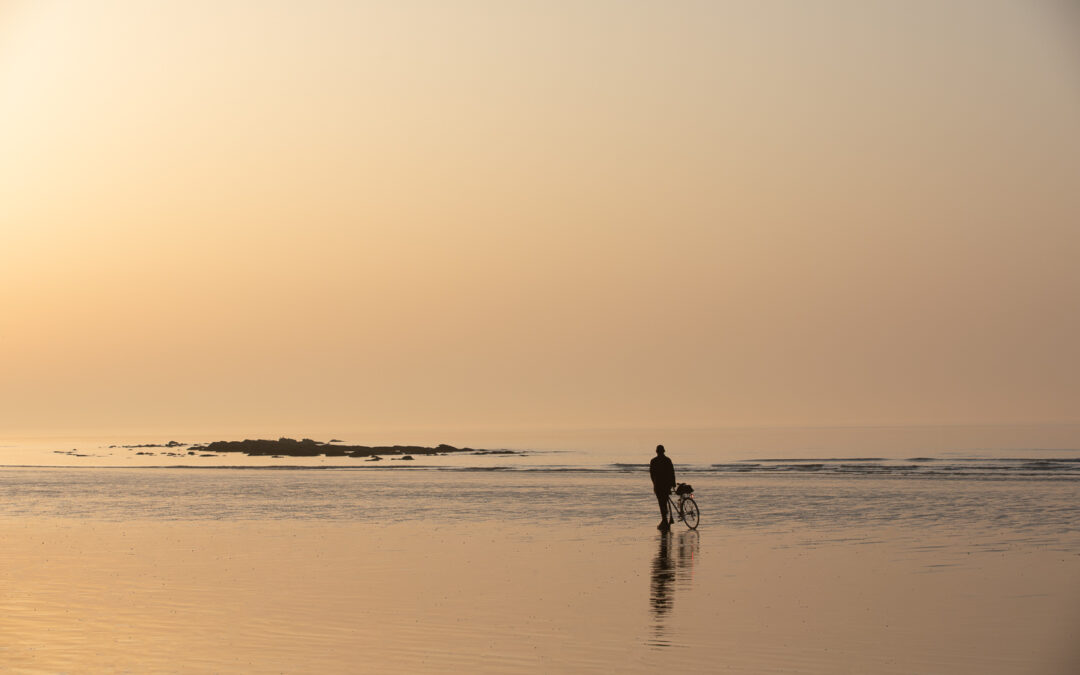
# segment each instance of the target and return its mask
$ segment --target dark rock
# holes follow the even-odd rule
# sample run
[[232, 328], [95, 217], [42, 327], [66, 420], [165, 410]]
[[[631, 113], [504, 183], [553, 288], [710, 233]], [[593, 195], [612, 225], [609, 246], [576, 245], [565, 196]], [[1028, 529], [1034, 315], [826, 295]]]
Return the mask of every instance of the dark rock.
[[204, 449], [210, 452], [240, 452], [252, 456], [282, 454], [293, 456], [317, 456], [323, 454], [325, 446], [307, 438], [302, 442], [287, 438], [280, 438], [276, 441], [268, 440], [218, 441], [208, 444]]
[[269, 456], [280, 455], [294, 457], [330, 456], [335, 457], [347, 456], [357, 458], [381, 455], [423, 455], [427, 456], [444, 455], [452, 453], [494, 454], [517, 454], [516, 451], [504, 450], [491, 451], [468, 448], [459, 448], [443, 444], [434, 448], [419, 446], [384, 446], [332, 445], [305, 438], [300, 441], [283, 437], [276, 440], [258, 439], [246, 439], [242, 441], [217, 441], [204, 445], [191, 446], [189, 450], [222, 453], [235, 452], [253, 456]]

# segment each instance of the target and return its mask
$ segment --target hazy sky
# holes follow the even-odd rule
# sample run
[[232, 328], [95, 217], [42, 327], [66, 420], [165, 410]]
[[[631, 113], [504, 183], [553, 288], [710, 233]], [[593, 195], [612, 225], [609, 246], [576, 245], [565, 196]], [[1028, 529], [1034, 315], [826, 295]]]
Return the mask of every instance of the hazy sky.
[[0, 432], [165, 430], [585, 427], [1077, 421], [1080, 402], [1080, 15], [1065, 2], [971, 1], [435, 1], [353, 2], [0, 0]]

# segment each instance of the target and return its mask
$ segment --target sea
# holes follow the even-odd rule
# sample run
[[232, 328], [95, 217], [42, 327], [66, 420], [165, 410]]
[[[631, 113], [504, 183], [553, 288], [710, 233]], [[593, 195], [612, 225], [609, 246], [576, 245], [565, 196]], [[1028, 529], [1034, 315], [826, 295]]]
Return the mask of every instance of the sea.
[[656, 445], [663, 444], [676, 465], [687, 471], [718, 473], [799, 472], [848, 475], [889, 474], [915, 476], [1066, 476], [1074, 474], [1080, 459], [1080, 423], [1030, 425], [798, 427], [518, 430], [394, 430], [304, 434], [318, 441], [371, 446], [412, 445], [433, 447], [440, 444], [487, 450], [514, 450], [516, 454], [423, 456], [407, 466], [399, 464], [372, 466], [363, 459], [249, 457], [234, 453], [211, 456], [186, 452], [192, 446], [219, 440], [291, 437], [300, 439], [301, 435], [266, 430], [241, 434], [199, 434], [169, 433], [0, 436], [0, 466], [141, 467], [275, 467], [395, 469], [530, 470], [633, 471], [648, 463]]
[[[315, 440], [364, 445], [449, 445], [480, 450], [514, 450], [513, 454], [458, 453], [402, 459], [258, 457], [190, 452], [191, 445], [278, 434], [13, 437], [0, 440], [0, 596], [0, 671], [51, 672], [651, 672], [658, 668], [733, 673], [1073, 673], [1080, 660], [1080, 424], [1005, 426], [370, 432], [311, 434]], [[702, 516], [695, 530], [680, 522], [661, 531], [646, 465], [662, 442], [682, 482], [690, 483]]]

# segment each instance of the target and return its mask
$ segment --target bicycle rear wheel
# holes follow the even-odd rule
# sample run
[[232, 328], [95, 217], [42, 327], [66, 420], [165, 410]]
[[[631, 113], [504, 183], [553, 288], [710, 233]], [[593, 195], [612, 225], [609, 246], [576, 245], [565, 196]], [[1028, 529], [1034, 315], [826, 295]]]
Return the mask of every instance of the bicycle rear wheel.
[[681, 502], [681, 515], [688, 528], [696, 530], [699, 523], [700, 515], [699, 509], [694, 499], [689, 497]]

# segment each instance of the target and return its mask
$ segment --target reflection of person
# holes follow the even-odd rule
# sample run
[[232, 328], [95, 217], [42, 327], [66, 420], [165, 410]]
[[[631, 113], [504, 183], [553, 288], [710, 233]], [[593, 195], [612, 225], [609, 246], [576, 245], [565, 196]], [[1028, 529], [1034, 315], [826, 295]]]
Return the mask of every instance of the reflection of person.
[[673, 517], [669, 517], [668, 508], [668, 496], [676, 483], [676, 479], [673, 465], [671, 461], [665, 454], [665, 447], [659, 444], [656, 448], [656, 456], [650, 461], [650, 475], [658, 502], [662, 518], [657, 528], [663, 530], [669, 528], [669, 523], [673, 522]]
[[668, 618], [673, 609], [677, 587], [688, 588], [692, 575], [692, 570], [699, 542], [698, 533], [694, 531], [685, 531], [674, 535], [667, 530], [658, 535], [658, 550], [652, 561], [650, 580], [650, 600], [652, 619], [652, 638], [646, 643], [653, 648], [664, 648], [673, 646], [668, 634]]
[[652, 563], [651, 586], [650, 599], [654, 616], [659, 621], [669, 612], [673, 603], [673, 594], [672, 583], [675, 577], [675, 569], [670, 554], [670, 534], [665, 533], [660, 536], [659, 549]]

